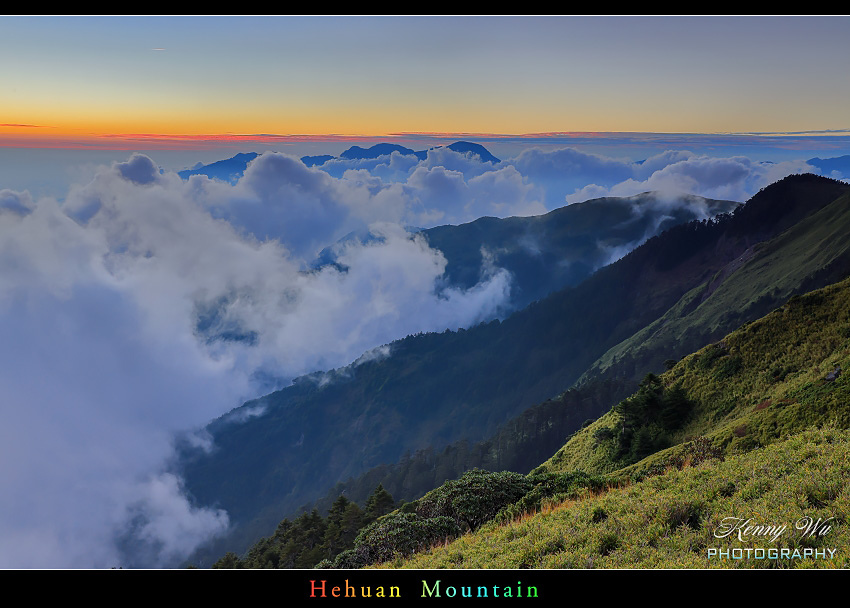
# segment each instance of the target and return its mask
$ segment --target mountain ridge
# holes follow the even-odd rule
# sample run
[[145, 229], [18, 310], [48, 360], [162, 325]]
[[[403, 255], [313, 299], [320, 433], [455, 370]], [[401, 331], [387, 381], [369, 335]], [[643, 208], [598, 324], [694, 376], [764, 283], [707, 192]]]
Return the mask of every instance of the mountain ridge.
[[[339, 156], [325, 155], [301, 156], [301, 160], [307, 167], [320, 166], [331, 160], [339, 159], [352, 160], [361, 160], [376, 159], [394, 152], [404, 155], [414, 156], [420, 160], [426, 159], [429, 150], [439, 149], [444, 146], [437, 146], [424, 150], [417, 151], [400, 145], [386, 142], [375, 144], [368, 148], [363, 148], [356, 145], [345, 150]], [[249, 163], [260, 154], [253, 152], [238, 153], [232, 157], [197, 167], [178, 171], [178, 175], [185, 180], [194, 175], [202, 175], [234, 184], [241, 178]], [[481, 162], [496, 164], [502, 162], [490, 153], [484, 146], [472, 142], [458, 141], [446, 146], [449, 150], [479, 158]]]
[[[512, 276], [510, 303], [505, 310], [512, 312], [565, 287], [578, 284], [598, 269], [652, 237], [675, 225], [732, 211], [741, 203], [706, 198], [694, 195], [664, 196], [650, 191], [628, 197], [603, 197], [569, 205], [535, 216], [502, 218], [484, 217], [458, 225], [445, 225], [424, 229], [407, 229], [423, 235], [429, 246], [441, 252], [447, 261], [444, 277], [445, 284], [452, 288], [470, 289], [478, 283], [488, 268], [506, 269]], [[313, 267], [336, 263], [337, 253], [353, 242], [363, 244], [375, 241], [375, 236], [365, 232], [348, 236], [321, 251]]]
[[[187, 487], [203, 503], [218, 499], [240, 522], [251, 516], [218, 489], [211, 482], [231, 484], [231, 497], [250, 495], [265, 505], [278, 504], [281, 515], [308, 500], [308, 495], [356, 472], [351, 453], [364, 471], [369, 462], [390, 461], [401, 456], [406, 435], [413, 440], [408, 449], [426, 445], [440, 446], [452, 442], [458, 428], [478, 430], [476, 434], [465, 433], [471, 441], [486, 435], [511, 416], [564, 390], [601, 354], [659, 317], [687, 293], [718, 272], [759, 240], [780, 232], [803, 217], [824, 207], [848, 190], [847, 184], [812, 175], [790, 177], [763, 190], [735, 213], [715, 221], [686, 224], [654, 237], [613, 265], [605, 267], [578, 286], [560, 291], [500, 322], [493, 322], [467, 331], [415, 336], [398, 342], [390, 358], [360, 365], [347, 380], [322, 387], [324, 403], [345, 404], [345, 408], [316, 409], [318, 396], [316, 380], [302, 379], [291, 388], [244, 405], [248, 407], [262, 403], [269, 407], [262, 421], [253, 420], [236, 428], [217, 423], [209, 425], [219, 450], [205, 462], [196, 461], [187, 468]], [[317, 450], [322, 464], [283, 464], [281, 448], [302, 442]], [[279, 480], [249, 489], [255, 483], [221, 457], [239, 445], [241, 466], [250, 465], [254, 477], [263, 468]], [[341, 415], [344, 427], [322, 431], [334, 437], [334, 446], [325, 453], [314, 443], [320, 438], [310, 426], [316, 417], [333, 422]], [[398, 391], [416, 378], [429, 378], [429, 383], [417, 385], [418, 394]], [[301, 480], [290, 486], [285, 480], [294, 465], [301, 469]], [[477, 375], [496, 380], [492, 384], [470, 377], [466, 365], [473, 364]], [[399, 397], [409, 404], [404, 411], [389, 406]], [[484, 416], [470, 408], [471, 403], [488, 404]], [[288, 498], [273, 488], [283, 483], [291, 489]], [[493, 407], [501, 400], [513, 403], [511, 411]], [[453, 424], [440, 423], [440, 416], [449, 416]], [[418, 420], [413, 412], [435, 416]], [[564, 343], [580, 348], [564, 352]], [[438, 392], [456, 386], [460, 391]], [[357, 400], [371, 394], [360, 406]], [[348, 444], [359, 447], [349, 453]], [[387, 363], [396, 371], [388, 374]], [[374, 417], [382, 410], [384, 419]]]

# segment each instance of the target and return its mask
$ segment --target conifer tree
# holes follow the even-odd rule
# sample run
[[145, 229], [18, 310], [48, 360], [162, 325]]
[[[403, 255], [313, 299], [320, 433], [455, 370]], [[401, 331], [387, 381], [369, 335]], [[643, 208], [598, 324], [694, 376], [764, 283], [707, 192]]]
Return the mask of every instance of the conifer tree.
[[382, 484], [379, 484], [367, 501], [365, 509], [366, 513], [366, 520], [373, 521], [379, 517], [388, 513], [393, 510], [395, 506], [395, 502], [392, 496], [384, 489]]

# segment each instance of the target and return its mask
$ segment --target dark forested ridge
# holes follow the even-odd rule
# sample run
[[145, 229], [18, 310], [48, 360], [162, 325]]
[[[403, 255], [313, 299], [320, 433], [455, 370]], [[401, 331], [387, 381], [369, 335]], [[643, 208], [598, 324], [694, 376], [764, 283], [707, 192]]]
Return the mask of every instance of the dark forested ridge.
[[[380, 465], [403, 462], [404, 455], [431, 450], [436, 454], [463, 438], [472, 445], [495, 436], [504, 423], [570, 387], [603, 354], [661, 317], [690, 291], [705, 283], [755, 244], [771, 238], [833, 202], [850, 188], [841, 182], [805, 175], [791, 176], [763, 190], [735, 212], [710, 221], [694, 222], [668, 230], [578, 285], [558, 292], [505, 319], [463, 331], [411, 336], [391, 344], [391, 356], [327, 374], [301, 378], [290, 387], [244, 405], [248, 408], [261, 404], [267, 408], [264, 414], [236, 425], [222, 418], [208, 426], [217, 447], [212, 453], [186, 452], [182, 466], [189, 490], [201, 504], [216, 504], [228, 510], [237, 528], [247, 529], [264, 517], [274, 523], [327, 493], [333, 487]], [[252, 540], [243, 536], [241, 550]], [[597, 416], [612, 406], [600, 406]], [[273, 526], [253, 537], [270, 533]]]
[[458, 226], [440, 226], [422, 231], [429, 244], [443, 253], [447, 261], [445, 277], [449, 284], [466, 289], [479, 282], [486, 255], [488, 264], [508, 270], [512, 274], [511, 309], [515, 311], [564, 287], [577, 285], [597, 270], [652, 237], [676, 225], [733, 211], [740, 203], [685, 195], [660, 205], [658, 193], [647, 192], [633, 197], [606, 197], [568, 205], [539, 216], [500, 218], [486, 217]]
[[[506, 270], [511, 275], [510, 298], [502, 307], [501, 314], [512, 312], [565, 287], [577, 285], [597, 270], [654, 236], [676, 225], [733, 211], [740, 203], [688, 195], [666, 197], [652, 191], [629, 197], [604, 197], [568, 205], [541, 215], [503, 218], [484, 217], [458, 225], [444, 225], [421, 230], [409, 228], [410, 232], [419, 232], [431, 247], [439, 251], [447, 261], [440, 288], [472, 288], [496, 269]], [[382, 236], [364, 230], [351, 233], [321, 251], [313, 265], [317, 268], [331, 263], [341, 270], [347, 270], [338, 260], [338, 254], [354, 241], [365, 244], [381, 240]]]

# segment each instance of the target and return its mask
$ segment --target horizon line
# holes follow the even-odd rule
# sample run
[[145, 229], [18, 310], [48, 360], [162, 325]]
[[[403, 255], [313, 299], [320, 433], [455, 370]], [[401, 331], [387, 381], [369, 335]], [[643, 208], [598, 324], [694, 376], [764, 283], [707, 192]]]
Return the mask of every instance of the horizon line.
[[[509, 134], [505, 133], [433, 131], [392, 132], [376, 134], [343, 134], [339, 133], [313, 134], [237, 133], [181, 134], [157, 133], [121, 133], [49, 136], [0, 132], [0, 148], [38, 148], [112, 150], [126, 150], [139, 149], [139, 144], [145, 144], [148, 149], [163, 149], [188, 150], [224, 147], [242, 144], [279, 145], [306, 143], [360, 142], [387, 139], [413, 143], [425, 140], [447, 140], [470, 139], [495, 143], [535, 143], [549, 144], [587, 141], [601, 143], [605, 140], [624, 139], [634, 143], [649, 143], [653, 140], [663, 140], [667, 144], [695, 142], [710, 143], [712, 139], [717, 139], [716, 143], [743, 143], [743, 140], [763, 143], [772, 137], [780, 141], [796, 138], [819, 140], [850, 137], [850, 129], [823, 129], [798, 131], [698, 132], [629, 131], [557, 131]], [[29, 127], [41, 127], [41, 125], [15, 125], [7, 123], [0, 126]]]

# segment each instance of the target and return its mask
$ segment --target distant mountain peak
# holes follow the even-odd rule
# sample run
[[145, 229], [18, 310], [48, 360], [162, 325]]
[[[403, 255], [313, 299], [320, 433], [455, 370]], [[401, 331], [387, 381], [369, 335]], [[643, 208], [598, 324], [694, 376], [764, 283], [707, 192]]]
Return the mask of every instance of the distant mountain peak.
[[205, 175], [211, 178], [220, 179], [234, 184], [243, 174], [249, 163], [256, 158], [259, 154], [255, 152], [247, 152], [245, 153], [238, 153], [234, 156], [230, 158], [218, 161], [205, 165], [195, 166], [194, 168], [177, 172], [181, 178], [186, 179], [193, 175]]
[[[422, 160], [426, 158], [429, 150], [439, 149], [444, 146], [436, 146], [427, 150], [416, 151], [397, 144], [387, 143], [379, 143], [367, 148], [363, 148], [359, 146], [353, 146], [342, 153], [339, 158], [352, 159], [373, 159], [396, 152], [405, 155], [413, 155]], [[473, 154], [478, 156], [482, 162], [500, 163], [501, 161], [490, 153], [485, 147], [479, 144], [466, 141], [458, 141], [446, 146], [450, 150], [463, 154]]]
[[372, 159], [391, 154], [392, 152], [396, 151], [403, 155], [414, 155], [414, 150], [397, 144], [387, 143], [378, 143], [367, 149], [357, 146], [353, 146], [343, 152], [339, 157], [351, 160], [356, 159]]
[[[376, 159], [396, 152], [405, 156], [414, 156], [421, 160], [427, 159], [428, 151], [443, 147], [439, 146], [425, 150], [418, 151], [393, 143], [382, 142], [375, 144], [368, 148], [353, 146], [344, 151], [337, 157], [330, 155], [302, 156], [301, 160], [307, 167], [319, 167], [329, 161], [337, 159], [354, 160]], [[209, 177], [233, 183], [242, 177], [248, 164], [260, 154], [255, 152], [238, 153], [230, 158], [207, 164], [198, 163], [190, 169], [183, 170], [178, 172], [182, 179], [187, 179], [193, 175], [205, 175]], [[458, 141], [446, 146], [450, 150], [463, 154], [471, 154], [477, 156], [482, 162], [501, 163], [500, 159], [496, 158], [482, 145], [466, 141]]]
[[499, 163], [501, 161], [490, 153], [484, 146], [476, 143], [464, 141], [460, 141], [452, 143], [448, 147], [448, 149], [464, 154], [470, 153], [473, 154], [478, 155], [483, 162]]
[[822, 159], [817, 157], [806, 160], [807, 164], [816, 167], [825, 175], [845, 178], [850, 177], [850, 155]]

